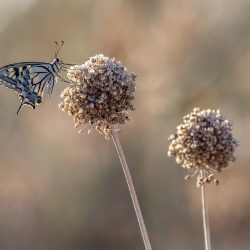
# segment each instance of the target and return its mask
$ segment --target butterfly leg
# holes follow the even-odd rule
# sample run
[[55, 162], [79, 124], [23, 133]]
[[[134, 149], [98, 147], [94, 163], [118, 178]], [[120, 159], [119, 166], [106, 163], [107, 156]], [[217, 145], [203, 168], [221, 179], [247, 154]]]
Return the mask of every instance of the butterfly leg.
[[72, 84], [73, 83], [64, 79], [60, 76], [57, 77], [62, 81], [66, 83]]

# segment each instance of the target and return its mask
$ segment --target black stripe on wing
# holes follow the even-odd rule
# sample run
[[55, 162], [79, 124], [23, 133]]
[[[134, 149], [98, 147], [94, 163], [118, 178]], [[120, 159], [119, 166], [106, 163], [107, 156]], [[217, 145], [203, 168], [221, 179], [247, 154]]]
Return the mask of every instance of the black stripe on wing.
[[54, 77], [51, 73], [47, 73], [38, 83], [34, 84], [32, 84], [27, 92], [23, 92], [19, 94], [19, 96], [22, 100], [17, 112], [17, 115], [21, 109], [24, 105], [28, 105], [35, 109], [36, 105], [40, 104], [42, 101], [42, 97], [45, 87], [50, 83], [51, 79], [54, 79]]
[[20, 86], [16, 84], [16, 81], [9, 79], [8, 78], [7, 82], [5, 78], [1, 78], [1, 75], [0, 77], [0, 85], [2, 85], [14, 91], [15, 91], [20, 94], [22, 92], [22, 88], [20, 88]]
[[53, 68], [51, 68], [51, 64], [47, 63], [33, 62], [26, 62], [22, 63], [12, 64], [0, 68], [0, 85], [2, 85], [17, 92], [22, 100], [19, 108], [17, 114], [24, 105], [28, 105], [34, 108], [37, 106], [36, 105], [41, 103], [44, 90], [47, 88], [49, 96], [52, 93], [54, 85], [55, 79]]
[[10, 64], [4, 66], [0, 68], [0, 73], [2, 69], [5, 69], [11, 67], [16, 67], [18, 68], [24, 66], [38, 66], [45, 65], [43, 66], [47, 67], [52, 64], [49, 63], [41, 62], [22, 62], [18, 63]]
[[40, 84], [42, 80], [52, 73], [50, 70], [51, 65], [46, 63], [42, 64], [36, 63], [31, 63], [29, 62], [25, 63], [11, 64], [4, 67], [0, 68], [0, 78], [2, 82], [0, 80], [0, 86], [1, 84], [11, 89], [16, 90], [17, 90], [18, 93], [20, 88], [22, 92], [24, 86], [28, 88], [32, 88], [33, 84], [34, 85]]

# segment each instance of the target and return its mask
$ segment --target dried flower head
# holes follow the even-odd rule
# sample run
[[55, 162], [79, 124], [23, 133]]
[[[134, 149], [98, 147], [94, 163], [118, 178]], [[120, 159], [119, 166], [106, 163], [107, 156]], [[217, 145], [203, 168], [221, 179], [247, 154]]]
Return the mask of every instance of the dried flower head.
[[133, 73], [129, 73], [125, 67], [120, 62], [115, 60], [115, 58], [110, 58], [101, 54], [92, 57], [82, 65], [76, 65], [71, 67], [68, 71], [67, 76], [72, 82], [62, 93], [63, 102], [59, 105], [62, 110], [73, 116], [73, 120], [75, 121], [75, 127], [82, 125], [88, 125], [97, 129], [101, 133], [105, 134], [106, 137], [109, 137], [113, 125], [124, 124], [128, 119], [128, 111], [135, 109], [132, 102], [134, 100], [135, 84], [136, 75]]
[[214, 172], [220, 171], [229, 165], [229, 161], [235, 161], [235, 158], [233, 154], [235, 149], [239, 144], [232, 136], [232, 123], [222, 117], [219, 110], [201, 110], [195, 107], [191, 113], [183, 117], [183, 123], [178, 126], [176, 134], [170, 136], [169, 139], [171, 141], [168, 152], [168, 156], [175, 156], [178, 164], [192, 172], [193, 173], [185, 178], [188, 179], [198, 174], [197, 182], [197, 186], [214, 181], [217, 185], [219, 181], [215, 179]]

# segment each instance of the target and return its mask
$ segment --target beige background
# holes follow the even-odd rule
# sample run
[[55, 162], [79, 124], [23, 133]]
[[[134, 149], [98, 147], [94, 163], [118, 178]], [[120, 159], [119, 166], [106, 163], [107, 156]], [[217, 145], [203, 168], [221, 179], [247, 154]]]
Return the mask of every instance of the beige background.
[[[246, 250], [250, 248], [250, 181], [249, 157], [250, 139], [250, 1], [246, 0], [108, 0], [14, 0], [10, 1], [0, 0], [0, 65], [24, 61], [50, 61], [54, 58], [54, 40], [64, 40], [65, 44], [60, 54], [61, 59], [70, 63], [82, 63], [91, 56], [99, 53], [118, 58], [132, 71], [138, 73], [136, 100], [137, 110], [130, 114], [131, 120], [123, 129], [121, 140], [126, 153], [154, 249], [161, 250], [204, 250], [201, 214], [200, 194], [195, 185], [195, 180], [184, 181], [185, 171], [166, 155], [168, 144], [167, 137], [173, 132], [183, 116], [196, 106], [203, 108], [220, 108], [225, 117], [234, 122], [234, 134], [241, 144], [236, 153], [238, 160], [218, 176], [221, 182], [220, 186], [209, 185], [209, 205], [213, 250]], [[43, 104], [34, 111], [26, 107], [16, 116], [19, 100], [17, 95], [4, 87], [0, 88], [0, 250], [113, 250], [144, 249], [123, 174], [111, 141], [107, 141], [94, 131], [88, 137], [86, 129], [78, 136], [70, 116], [58, 110], [59, 94], [67, 84], [58, 82], [51, 99], [45, 98]]]

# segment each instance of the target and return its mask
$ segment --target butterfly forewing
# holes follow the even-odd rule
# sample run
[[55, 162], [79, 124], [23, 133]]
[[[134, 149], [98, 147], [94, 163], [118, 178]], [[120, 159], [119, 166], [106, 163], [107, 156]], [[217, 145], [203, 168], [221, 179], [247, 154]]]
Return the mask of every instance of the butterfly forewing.
[[42, 99], [45, 88], [47, 89], [47, 94], [51, 95], [53, 90], [54, 84], [60, 70], [60, 63], [63, 63], [58, 60], [54, 60], [51, 64], [49, 63], [35, 62], [27, 62], [8, 65], [4, 67], [0, 68], [0, 85], [4, 85], [4, 86], [17, 92], [22, 100], [21, 104], [17, 112], [26, 104], [32, 106], [34, 109], [37, 104], [42, 103]]

